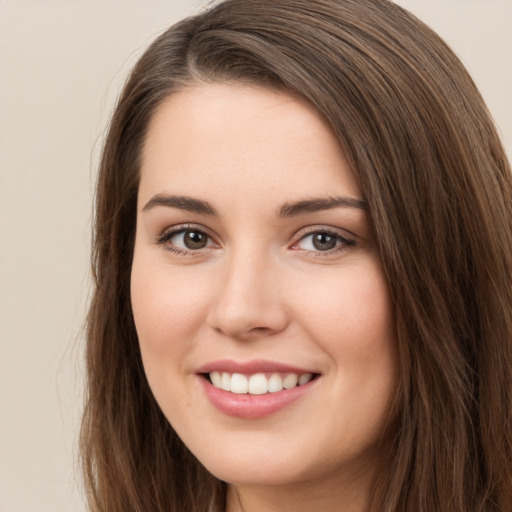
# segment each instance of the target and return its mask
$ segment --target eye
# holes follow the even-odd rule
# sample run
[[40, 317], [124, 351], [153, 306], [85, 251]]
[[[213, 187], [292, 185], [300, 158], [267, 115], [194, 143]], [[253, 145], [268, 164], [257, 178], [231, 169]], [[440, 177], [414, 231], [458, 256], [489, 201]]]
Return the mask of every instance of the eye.
[[157, 243], [165, 245], [168, 250], [175, 252], [179, 254], [183, 254], [194, 251], [215, 247], [216, 245], [208, 234], [198, 228], [191, 227], [187, 228], [181, 228], [173, 229], [163, 234], [157, 241]]
[[338, 250], [342, 250], [354, 245], [355, 245], [355, 241], [347, 238], [338, 233], [326, 230], [316, 230], [301, 237], [299, 241], [291, 249], [299, 249], [311, 252], [334, 252]]

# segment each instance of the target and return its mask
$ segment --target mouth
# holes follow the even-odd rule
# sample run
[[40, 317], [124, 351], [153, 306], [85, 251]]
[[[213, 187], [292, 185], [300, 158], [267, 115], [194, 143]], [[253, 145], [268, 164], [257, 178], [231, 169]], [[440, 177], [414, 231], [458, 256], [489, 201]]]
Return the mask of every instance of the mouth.
[[205, 378], [217, 389], [236, 394], [261, 395], [270, 394], [292, 389], [306, 384], [318, 377], [318, 374], [310, 373], [281, 372], [265, 373], [261, 372], [247, 375], [242, 373], [234, 373], [223, 371], [212, 371], [212, 372], [200, 374]]
[[320, 380], [321, 374], [313, 371], [278, 363], [263, 361], [256, 361], [241, 363], [224, 360], [203, 366], [197, 373], [205, 393], [210, 402], [221, 412], [232, 417], [251, 420], [265, 417], [275, 413], [297, 401], [316, 387], [316, 383]]

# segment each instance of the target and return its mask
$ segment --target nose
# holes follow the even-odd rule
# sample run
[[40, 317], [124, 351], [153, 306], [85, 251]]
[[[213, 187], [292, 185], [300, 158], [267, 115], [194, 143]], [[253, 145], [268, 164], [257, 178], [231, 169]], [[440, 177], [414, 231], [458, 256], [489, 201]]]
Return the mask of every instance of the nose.
[[289, 321], [283, 295], [284, 283], [282, 274], [265, 254], [258, 255], [253, 252], [245, 251], [227, 258], [221, 271], [216, 280], [217, 284], [215, 296], [208, 314], [207, 322], [213, 329], [231, 338], [244, 341], [256, 338], [271, 336], [285, 329]]

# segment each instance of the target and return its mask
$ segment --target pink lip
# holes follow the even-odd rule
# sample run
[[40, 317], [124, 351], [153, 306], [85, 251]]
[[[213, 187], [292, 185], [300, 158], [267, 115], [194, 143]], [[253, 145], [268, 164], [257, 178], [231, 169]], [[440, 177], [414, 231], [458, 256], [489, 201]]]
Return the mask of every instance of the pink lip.
[[196, 373], [209, 373], [215, 371], [234, 373], [240, 373], [246, 375], [258, 373], [295, 373], [299, 374], [314, 373], [318, 373], [313, 370], [300, 368], [277, 362], [262, 360], [255, 360], [244, 362], [237, 362], [232, 360], [224, 359], [207, 363], [198, 369]]
[[221, 412], [230, 416], [243, 419], [256, 419], [265, 417], [277, 412], [297, 401], [311, 390], [316, 384], [319, 379], [314, 379], [306, 384], [294, 388], [273, 393], [268, 393], [261, 395], [237, 394], [215, 388], [203, 374], [215, 371], [223, 371], [231, 373], [253, 374], [258, 373], [293, 373], [302, 374], [314, 372], [283, 364], [269, 361], [258, 360], [240, 363], [229, 360], [220, 360], [205, 364], [199, 368], [197, 374], [207, 398]]

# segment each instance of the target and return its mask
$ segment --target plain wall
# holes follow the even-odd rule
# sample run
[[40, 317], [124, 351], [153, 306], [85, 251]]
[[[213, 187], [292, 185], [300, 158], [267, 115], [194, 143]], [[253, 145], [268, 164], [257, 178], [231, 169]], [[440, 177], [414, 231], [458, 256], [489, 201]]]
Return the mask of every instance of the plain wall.
[[[105, 126], [128, 69], [152, 39], [174, 21], [199, 10], [203, 2], [188, 0], [97, 0], [77, 1], [0, 0], [0, 437], [0, 512], [85, 512], [76, 467], [76, 445], [82, 397], [82, 326], [89, 291], [89, 248], [92, 199], [97, 161]], [[440, 33], [467, 65], [494, 115], [509, 155], [512, 151], [512, 1], [506, 0], [399, 0], [400, 4], [416, 13]]]

